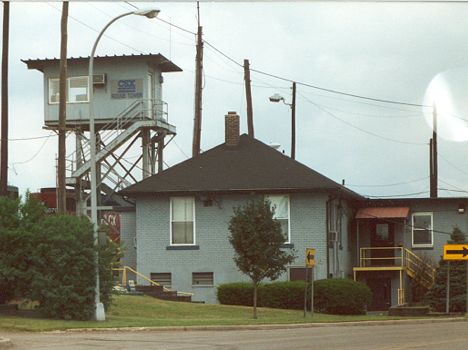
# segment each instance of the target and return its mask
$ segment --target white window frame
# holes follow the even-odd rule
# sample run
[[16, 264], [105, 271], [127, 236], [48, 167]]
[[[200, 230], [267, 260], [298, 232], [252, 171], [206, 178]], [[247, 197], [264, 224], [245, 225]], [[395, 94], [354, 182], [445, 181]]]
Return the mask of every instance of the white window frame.
[[[195, 217], [196, 212], [195, 210], [196, 204], [195, 197], [187, 196], [184, 197], [182, 196], [178, 197], [170, 197], [170, 218], [169, 222], [170, 234], [170, 246], [195, 246], [196, 244], [196, 215]], [[173, 243], [172, 221], [172, 213], [173, 199], [176, 199], [174, 198], [181, 199], [191, 199], [193, 203], [193, 208], [192, 206], [193, 214], [193, 243]]]
[[[434, 244], [434, 236], [433, 217], [433, 213], [431, 212], [415, 212], [417, 213], [413, 213], [411, 219], [412, 235], [411, 240], [412, 238], [412, 247], [419, 248], [432, 248]], [[417, 230], [423, 230], [416, 227], [415, 228], [414, 218], [417, 216], [430, 216], [431, 220], [431, 226], [430, 230], [431, 236], [431, 243], [429, 244], [422, 244], [414, 243], [414, 231]]]
[[[66, 103], [69, 104], [74, 104], [89, 103], [89, 76], [72, 76], [74, 77], [69, 77], [67, 78], [66, 89]], [[70, 102], [69, 100], [70, 80], [77, 78], [85, 78], [87, 82], [86, 88], [87, 90], [87, 100], [83, 101], [76, 101]], [[55, 102], [51, 102], [51, 90], [50, 92], [51, 81], [56, 81], [59, 83], [60, 79], [58, 78], [48, 78], [48, 102], [50, 105], [54, 105], [59, 104], [59, 101]]]
[[[290, 244], [291, 242], [291, 229], [290, 210], [290, 198], [289, 194], [271, 194], [269, 195], [265, 195], [265, 200], [269, 200], [272, 197], [287, 197], [288, 201], [287, 202], [288, 218], [287, 216], [288, 224], [288, 237], [287, 241], [284, 242], [284, 244]], [[275, 217], [274, 215], [274, 219], [278, 219]], [[270, 204], [272, 204], [271, 202], [270, 200]], [[283, 219], [285, 218], [281, 218], [279, 219]]]

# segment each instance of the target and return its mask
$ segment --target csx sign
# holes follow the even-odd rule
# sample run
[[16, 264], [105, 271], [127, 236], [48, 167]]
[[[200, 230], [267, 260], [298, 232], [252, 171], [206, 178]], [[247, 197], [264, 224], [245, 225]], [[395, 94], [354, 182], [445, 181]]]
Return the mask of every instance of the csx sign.
[[143, 79], [120, 79], [118, 80], [111, 80], [111, 98], [116, 99], [143, 98]]
[[134, 79], [128, 79], [126, 80], [118, 80], [117, 84], [118, 88], [118, 93], [131, 93], [136, 92], [136, 80]]

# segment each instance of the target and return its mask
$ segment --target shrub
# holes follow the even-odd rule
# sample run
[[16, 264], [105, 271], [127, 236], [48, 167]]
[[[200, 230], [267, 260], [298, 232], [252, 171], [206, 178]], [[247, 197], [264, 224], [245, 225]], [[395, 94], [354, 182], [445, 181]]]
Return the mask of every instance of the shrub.
[[[39, 307], [45, 316], [66, 319], [90, 319], [94, 315], [95, 267], [95, 250], [92, 225], [87, 218], [64, 215], [46, 216], [44, 206], [36, 200], [27, 196], [25, 203], [7, 198], [0, 198], [0, 253], [0, 289], [0, 304], [16, 297], [39, 301]], [[112, 286], [112, 266], [118, 257], [116, 244], [107, 239], [99, 248], [100, 292], [102, 302], [106, 308], [110, 307]]]
[[92, 225], [85, 217], [62, 216], [50, 216], [33, 229], [38, 238], [34, 256], [35, 260], [34, 268], [36, 272], [36, 277], [33, 282], [32, 287], [31, 299], [39, 301], [39, 307], [47, 317], [73, 319], [90, 319], [94, 312], [95, 265], [94, 263], [95, 255]]
[[217, 287], [217, 296], [218, 300], [221, 304], [232, 305], [237, 305], [252, 306], [253, 300], [253, 284], [246, 282], [239, 282], [235, 283], [222, 284]]
[[314, 282], [314, 304], [317, 311], [332, 314], [363, 314], [366, 310], [366, 306], [371, 300], [372, 295], [368, 285], [348, 279], [325, 279]]
[[[371, 293], [369, 288], [364, 284], [347, 279], [330, 279], [328, 280], [320, 280], [314, 282], [314, 305], [316, 310], [320, 312], [335, 314], [360, 314], [365, 312], [366, 306], [371, 301]], [[275, 282], [267, 284], [260, 284], [258, 288], [258, 306], [266, 307], [290, 309], [303, 309], [304, 297], [304, 281], [291, 281], [289, 282]], [[253, 285], [247, 283], [231, 283], [219, 285], [217, 293], [218, 301], [222, 304], [252, 306]], [[308, 286], [307, 297], [308, 307], [310, 307], [310, 286]]]
[[[258, 306], [275, 308], [292, 309], [303, 309], [304, 291], [304, 282], [300, 281], [295, 281], [293, 282], [274, 282], [266, 284], [260, 284], [258, 288]], [[218, 301], [222, 304], [252, 306], [253, 287], [251, 283], [241, 283], [235, 283], [223, 284], [219, 286], [217, 291]], [[308, 290], [308, 295], [310, 295], [310, 286]]]

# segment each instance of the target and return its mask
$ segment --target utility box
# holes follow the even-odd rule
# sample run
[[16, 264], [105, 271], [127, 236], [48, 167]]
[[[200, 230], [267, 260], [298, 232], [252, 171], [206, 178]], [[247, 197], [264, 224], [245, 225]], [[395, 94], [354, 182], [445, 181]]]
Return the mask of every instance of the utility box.
[[[151, 119], [167, 123], [167, 106], [163, 99], [162, 89], [163, 73], [183, 71], [180, 68], [160, 54], [143, 54], [141, 55], [104, 56], [95, 57], [93, 73], [93, 96], [96, 128], [103, 130], [119, 128], [119, 122], [124, 129], [126, 122], [136, 119]], [[86, 131], [89, 127], [89, 86], [88, 79], [89, 57], [79, 57], [67, 59], [67, 95], [66, 126], [70, 128], [80, 128]], [[44, 90], [44, 120], [45, 126], [54, 129], [58, 127], [59, 97], [59, 71], [60, 59], [46, 59], [22, 60], [29, 69], [37, 69], [44, 74], [43, 84]]]

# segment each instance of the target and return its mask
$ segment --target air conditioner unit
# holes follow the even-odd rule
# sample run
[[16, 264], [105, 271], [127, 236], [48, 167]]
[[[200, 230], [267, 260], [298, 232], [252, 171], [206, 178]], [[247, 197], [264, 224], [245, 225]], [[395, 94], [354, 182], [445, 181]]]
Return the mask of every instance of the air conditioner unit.
[[106, 74], [94, 74], [93, 77], [93, 85], [105, 85], [106, 83]]

